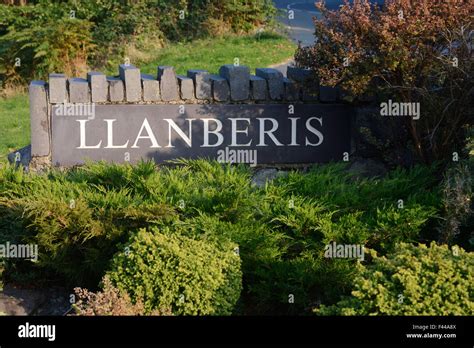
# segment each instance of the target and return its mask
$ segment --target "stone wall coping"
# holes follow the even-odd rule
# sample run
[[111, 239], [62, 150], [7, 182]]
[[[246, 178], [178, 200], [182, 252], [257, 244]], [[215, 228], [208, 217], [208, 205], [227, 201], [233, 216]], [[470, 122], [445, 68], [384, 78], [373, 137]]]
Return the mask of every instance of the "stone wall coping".
[[[44, 83], [48, 104], [73, 103], [85, 102], [86, 99], [93, 103], [104, 104], [127, 104], [134, 103], [143, 104], [154, 103], [159, 104], [168, 103], [172, 104], [229, 103], [315, 103], [332, 103], [341, 101], [341, 94], [337, 88], [320, 85], [313, 77], [310, 71], [306, 69], [289, 66], [287, 70], [287, 77], [277, 70], [270, 68], [257, 68], [254, 75], [250, 73], [250, 69], [246, 66], [222, 65], [217, 74], [213, 74], [204, 69], [194, 69], [188, 70], [186, 75], [176, 75], [175, 70], [172, 66], [158, 66], [156, 76], [148, 74], [142, 74], [139, 68], [133, 65], [121, 64], [119, 68], [119, 74], [114, 77], [106, 76], [103, 72], [93, 71], [88, 72], [86, 78], [69, 77], [61, 73], [51, 73], [47, 82], [33, 80], [32, 84]], [[222, 99], [222, 93], [213, 93], [213, 82], [222, 89], [222, 80], [226, 80], [229, 91], [229, 98]], [[81, 89], [83, 83], [88, 83], [88, 91]], [[77, 83], [81, 84], [78, 88]]]

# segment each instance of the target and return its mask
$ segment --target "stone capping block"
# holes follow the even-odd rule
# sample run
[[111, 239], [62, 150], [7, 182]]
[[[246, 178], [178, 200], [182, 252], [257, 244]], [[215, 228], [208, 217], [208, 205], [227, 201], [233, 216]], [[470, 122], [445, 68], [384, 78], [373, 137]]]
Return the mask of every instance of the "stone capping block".
[[212, 86], [212, 95], [214, 100], [217, 101], [228, 101], [230, 96], [230, 90], [229, 85], [226, 79], [218, 75], [211, 75], [210, 78]]
[[194, 99], [194, 84], [193, 79], [190, 78], [182, 75], [178, 75], [177, 78], [180, 91], [180, 98], [184, 100], [190, 100]]
[[160, 100], [160, 88], [159, 81], [155, 79], [152, 75], [142, 74], [141, 77], [143, 92], [143, 100], [146, 101], [151, 102]]
[[309, 69], [302, 68], [291, 66], [287, 66], [287, 77], [291, 80], [295, 82], [298, 87], [302, 97], [303, 101], [318, 101], [319, 89], [319, 82], [315, 78], [313, 72]]
[[305, 82], [311, 78], [312, 76], [312, 71], [309, 69], [301, 68], [292, 66], [288, 66], [287, 69], [287, 78], [288, 78], [296, 82]]
[[89, 103], [90, 101], [89, 84], [87, 80], [82, 78], [69, 78], [68, 82], [70, 101], [72, 103]]
[[220, 67], [219, 74], [229, 82], [230, 88], [230, 96], [231, 100], [236, 101], [241, 101], [249, 99], [250, 85], [250, 69], [246, 66], [225, 65]]
[[300, 99], [300, 92], [299, 94], [300, 89], [299, 88], [295, 82], [287, 78], [284, 78], [283, 83], [284, 81], [285, 95], [285, 100], [290, 101], [296, 101]]
[[120, 78], [124, 81], [125, 91], [125, 98], [127, 102], [136, 102], [141, 100], [142, 93], [141, 84], [141, 79], [140, 70], [133, 65], [129, 65], [123, 64], [119, 66], [119, 70]]
[[320, 86], [319, 93], [319, 98], [321, 102], [336, 102], [337, 98], [337, 88], [333, 87], [325, 86]]
[[269, 95], [272, 100], [279, 100], [283, 99], [284, 95], [284, 91], [283, 74], [279, 71], [275, 69], [271, 68], [256, 68], [256, 75], [263, 78], [267, 80], [268, 84]]
[[187, 76], [193, 79], [195, 88], [195, 98], [202, 100], [210, 100], [212, 96], [211, 91], [211, 86], [210, 75], [207, 70], [188, 70]]
[[349, 92], [350, 91], [344, 89], [341, 87], [336, 87], [337, 91], [337, 101], [344, 103], [350, 103], [354, 101], [355, 100], [355, 96]]
[[87, 79], [90, 85], [91, 94], [91, 98], [92, 102], [107, 102], [108, 86], [106, 78], [106, 75], [100, 72], [89, 72], [87, 75]]
[[68, 102], [67, 95], [66, 78], [65, 74], [51, 73], [49, 76], [49, 102], [53, 104], [60, 103]]
[[302, 90], [302, 97], [303, 101], [316, 101], [320, 100], [318, 98], [319, 93], [318, 90], [311, 89], [303, 87]]
[[179, 89], [175, 71], [173, 66], [158, 66], [157, 78], [160, 82], [161, 97], [163, 101], [172, 101], [179, 100]]
[[250, 75], [250, 96], [252, 100], [265, 100], [268, 98], [267, 93], [268, 95], [267, 81], [263, 78], [254, 75]]
[[29, 102], [30, 116], [31, 138], [31, 156], [41, 157], [50, 155], [50, 125], [47, 96], [46, 87], [46, 82], [34, 80], [29, 84]]
[[111, 102], [123, 102], [125, 94], [124, 87], [124, 83], [121, 78], [115, 77], [107, 77], [108, 86], [109, 92], [108, 94], [110, 103]]

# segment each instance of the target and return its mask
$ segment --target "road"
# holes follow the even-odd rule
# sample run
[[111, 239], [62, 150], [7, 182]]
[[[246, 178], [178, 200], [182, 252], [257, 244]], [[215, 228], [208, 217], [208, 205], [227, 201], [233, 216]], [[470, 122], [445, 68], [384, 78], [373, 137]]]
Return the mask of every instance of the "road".
[[[296, 42], [300, 42], [304, 46], [312, 45], [314, 42], [314, 27], [312, 19], [314, 17], [320, 18], [321, 14], [317, 10], [315, 6], [316, 0], [272, 0], [277, 8], [288, 11], [293, 10], [294, 12], [294, 18], [290, 20], [288, 12], [282, 14], [279, 18], [280, 22], [286, 26], [289, 32], [289, 36]], [[326, 7], [331, 10], [337, 10], [344, 2], [344, 0], [325, 0]], [[372, 0], [373, 3], [383, 4], [383, 0]]]
[[[320, 15], [317, 11], [314, 5], [314, 0], [274, 0], [275, 6], [279, 9], [285, 10], [287, 11], [278, 17], [279, 21], [287, 28], [289, 37], [297, 43], [300, 42], [304, 47], [314, 43], [314, 26], [312, 18]], [[290, 18], [290, 10], [294, 11], [293, 14], [294, 17]]]
[[[321, 14], [317, 10], [315, 6], [316, 0], [273, 0], [276, 7], [286, 11], [278, 17], [279, 21], [285, 26], [288, 35], [295, 43], [299, 43], [303, 46], [308, 46], [314, 44], [314, 30], [313, 17], [320, 18]], [[326, 6], [328, 9], [335, 10], [344, 3], [344, 0], [325, 0]], [[293, 62], [289, 61], [272, 67], [278, 69], [286, 76], [286, 67]], [[293, 17], [289, 18], [289, 10], [293, 10]], [[383, 0], [373, 0], [374, 3], [383, 3]]]
[[[295, 43], [299, 43], [304, 46], [308, 46], [314, 44], [314, 31], [313, 16], [317, 17], [321, 15], [316, 9], [314, 0], [274, 0], [275, 7], [284, 11], [278, 16], [278, 20], [284, 25], [287, 34]], [[294, 63], [291, 60], [280, 64], [272, 66], [272, 67], [282, 72], [285, 77], [286, 75], [287, 66]], [[293, 12], [290, 18], [290, 10], [294, 11]]]

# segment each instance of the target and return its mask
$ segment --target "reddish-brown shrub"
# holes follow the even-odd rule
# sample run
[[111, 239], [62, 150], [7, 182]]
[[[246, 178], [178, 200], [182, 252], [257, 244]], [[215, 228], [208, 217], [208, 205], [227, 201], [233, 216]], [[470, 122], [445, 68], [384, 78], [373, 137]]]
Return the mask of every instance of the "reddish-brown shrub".
[[[374, 6], [369, 0], [354, 0], [352, 5], [347, 2], [337, 11], [328, 11], [322, 3], [317, 4], [323, 15], [322, 20], [315, 20], [315, 45], [298, 49], [295, 59], [298, 65], [313, 69], [322, 83], [333, 86], [337, 85], [357, 96], [369, 92], [376, 92], [382, 100], [393, 99], [398, 102], [420, 102], [421, 116], [418, 121], [408, 117], [396, 120], [393, 127], [405, 127], [414, 153], [423, 163], [438, 160], [450, 160], [456, 150], [461, 156], [465, 143], [465, 129], [474, 120], [473, 105], [473, 45], [474, 32], [472, 18], [474, 11], [474, 2], [467, 0], [386, 0], [383, 7]], [[406, 139], [392, 139], [392, 141], [407, 146]]]
[[[121, 291], [115, 287], [113, 285], [107, 275], [103, 280], [103, 291], [95, 293], [83, 288], [74, 288], [77, 299], [79, 300], [74, 304], [74, 308], [77, 315], [88, 316], [105, 316], [109, 315], [116, 316], [137, 316], [144, 315], [145, 312], [143, 302], [139, 299], [133, 304], [127, 293]], [[171, 311], [156, 311], [150, 314], [153, 315], [171, 315]]]

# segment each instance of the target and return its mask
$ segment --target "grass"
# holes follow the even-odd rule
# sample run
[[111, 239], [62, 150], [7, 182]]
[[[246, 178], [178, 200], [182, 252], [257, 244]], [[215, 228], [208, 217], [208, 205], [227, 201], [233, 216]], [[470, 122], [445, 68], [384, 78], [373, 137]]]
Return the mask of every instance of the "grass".
[[[198, 40], [192, 42], [173, 44], [154, 52], [147, 52], [146, 56], [154, 56], [153, 60], [134, 63], [141, 68], [142, 72], [155, 75], [157, 65], [170, 65], [175, 67], [178, 74], [186, 74], [187, 69], [203, 69], [216, 73], [221, 65], [234, 63], [235, 58], [239, 59], [241, 65], [248, 65], [253, 72], [256, 67], [264, 67], [284, 61], [294, 54], [295, 46], [290, 40], [276, 34], [268, 33], [252, 36], [231, 36]], [[0, 99], [0, 163], [7, 161], [7, 154], [29, 144], [30, 139], [28, 95], [18, 95], [5, 99]], [[115, 75], [117, 71], [106, 71], [111, 75]]]
[[18, 95], [7, 99], [0, 99], [0, 162], [6, 162], [8, 153], [28, 145], [30, 141], [30, 133], [29, 112], [28, 97], [25, 95]]
[[257, 67], [265, 67], [282, 62], [293, 56], [295, 51], [296, 47], [291, 41], [279, 35], [271, 33], [263, 33], [259, 35], [239, 36], [228, 36], [219, 38], [196, 40], [191, 42], [174, 44], [164, 48], [156, 50], [152, 55], [157, 58], [147, 62], [135, 62], [144, 73], [152, 74], [156, 74], [156, 68], [160, 65], [170, 65], [174, 66], [178, 74], [185, 75], [188, 69], [202, 69], [207, 70], [212, 73], [217, 73], [221, 65], [228, 64], [234, 64], [234, 59], [239, 59], [239, 64], [249, 66], [253, 73]]

